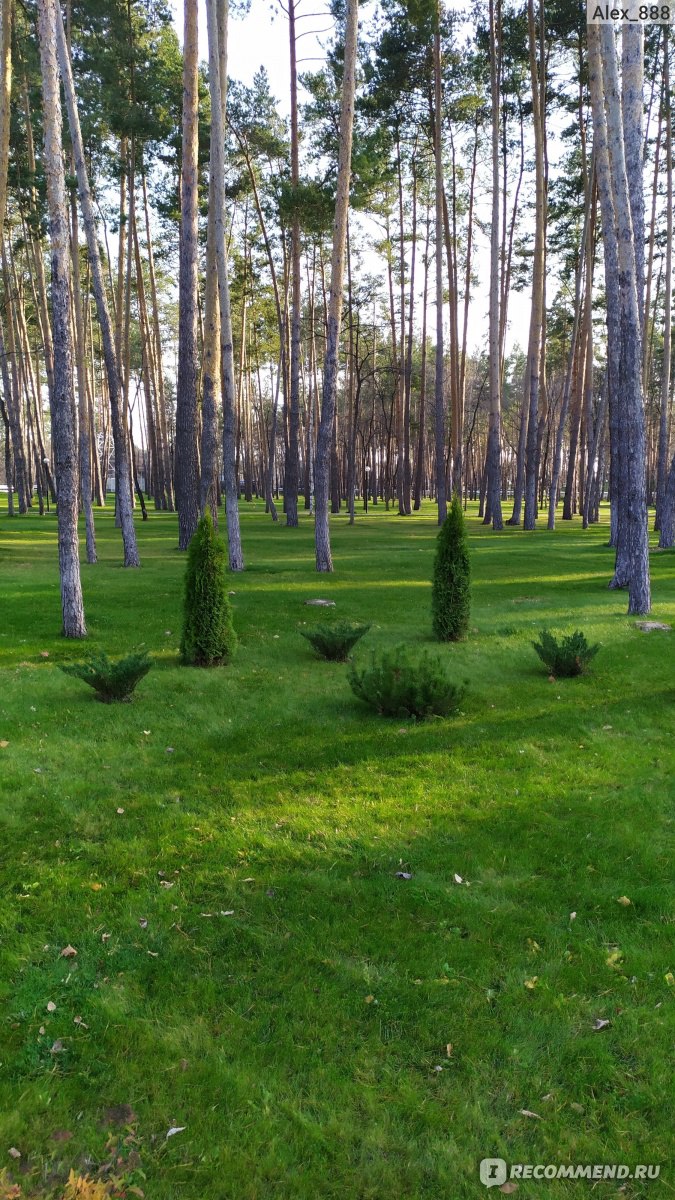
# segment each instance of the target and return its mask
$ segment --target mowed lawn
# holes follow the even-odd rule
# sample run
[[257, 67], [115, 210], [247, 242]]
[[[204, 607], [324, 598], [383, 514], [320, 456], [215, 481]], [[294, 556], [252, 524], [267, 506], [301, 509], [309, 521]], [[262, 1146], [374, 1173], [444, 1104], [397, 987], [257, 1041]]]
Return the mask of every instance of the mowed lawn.
[[[560, 520], [557, 532], [486, 531], [470, 511], [473, 588], [472, 632], [466, 643], [437, 648], [457, 678], [471, 681], [458, 716], [419, 724], [377, 717], [351, 696], [344, 665], [318, 662], [297, 627], [326, 617], [303, 600], [330, 597], [336, 616], [373, 623], [357, 652], [397, 642], [430, 647], [430, 583], [436, 528], [433, 506], [406, 520], [378, 506], [350, 528], [344, 516], [333, 519], [334, 575], [314, 574], [312, 519], [303, 514], [299, 531], [272, 525], [259, 506], [241, 506], [247, 571], [230, 579], [239, 646], [233, 666], [210, 671], [182, 668], [178, 660], [184, 564], [173, 516], [153, 513], [138, 529], [143, 569], [124, 571], [111, 512], [96, 515], [100, 563], [82, 568], [89, 638], [84, 646], [61, 639], [54, 515], [0, 520], [0, 991], [0, 1196], [61, 1197], [69, 1169], [106, 1181], [105, 1195], [168, 1200], [454, 1200], [483, 1195], [477, 1163], [494, 1154], [511, 1162], [661, 1164], [658, 1182], [596, 1182], [593, 1196], [674, 1196], [672, 1055], [675, 1026], [674, 766], [675, 633], [641, 633], [626, 615], [627, 596], [606, 590], [613, 562], [605, 525], [588, 531]], [[143, 645], [157, 661], [130, 705], [106, 706], [57, 664], [80, 657], [89, 645], [118, 655]], [[565, 632], [580, 627], [601, 647], [588, 677], [550, 682], [529, 643], [543, 626]], [[654, 618], [675, 623], [675, 554], [652, 554]], [[522, 1197], [580, 1197], [589, 1182], [520, 1182]]]

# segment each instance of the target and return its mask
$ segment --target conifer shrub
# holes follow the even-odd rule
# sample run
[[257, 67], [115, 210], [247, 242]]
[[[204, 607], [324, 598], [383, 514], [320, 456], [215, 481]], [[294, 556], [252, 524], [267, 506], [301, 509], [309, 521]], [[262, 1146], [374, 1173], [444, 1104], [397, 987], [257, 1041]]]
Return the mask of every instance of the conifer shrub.
[[182, 659], [185, 664], [206, 667], [225, 664], [230, 661], [236, 644], [236, 636], [232, 622], [232, 612], [227, 593], [224, 566], [226, 552], [223, 541], [215, 532], [210, 514], [208, 511], [201, 519], [188, 547], [186, 568], [183, 629], [180, 647]]
[[539, 642], [532, 642], [533, 647], [551, 675], [557, 677], [571, 677], [584, 673], [590, 662], [595, 656], [600, 644], [590, 645], [582, 632], [578, 630], [572, 634], [562, 637], [559, 642], [547, 629], [540, 631]]
[[129, 702], [137, 684], [148, 672], [153, 664], [147, 653], [133, 653], [117, 661], [110, 660], [104, 652], [92, 654], [85, 662], [61, 665], [61, 669], [64, 673], [81, 679], [96, 691], [98, 699], [105, 703], [122, 702]]
[[446, 716], [457, 709], [466, 691], [466, 684], [458, 685], [449, 678], [445, 666], [440, 659], [427, 650], [413, 657], [404, 644], [377, 652], [372, 652], [368, 661], [363, 664], [350, 664], [348, 679], [354, 694], [381, 715], [396, 717], [412, 717], [423, 719], [433, 715]]
[[331, 661], [346, 661], [350, 652], [356, 644], [369, 630], [371, 626], [367, 624], [362, 624], [343, 620], [330, 623], [317, 624], [311, 629], [298, 631], [311, 644], [319, 657]]
[[468, 631], [470, 612], [470, 566], [465, 519], [460, 499], [455, 494], [448, 514], [439, 531], [434, 566], [432, 594], [432, 616], [434, 637], [440, 641], [456, 641], [464, 637]]

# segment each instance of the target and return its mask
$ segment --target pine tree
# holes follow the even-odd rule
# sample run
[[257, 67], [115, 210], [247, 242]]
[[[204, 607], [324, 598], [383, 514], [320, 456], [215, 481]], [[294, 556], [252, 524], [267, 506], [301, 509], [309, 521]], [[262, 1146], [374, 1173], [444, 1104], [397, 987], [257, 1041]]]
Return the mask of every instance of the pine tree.
[[215, 532], [209, 510], [199, 521], [196, 531], [189, 544], [186, 574], [183, 632], [181, 642], [181, 654], [185, 664], [200, 666], [211, 666], [224, 664], [230, 661], [236, 644], [236, 637], [232, 623], [232, 613], [227, 594], [224, 571], [225, 545]]
[[457, 641], [467, 634], [470, 612], [470, 567], [466, 529], [460, 498], [455, 494], [448, 515], [438, 533], [433, 582], [432, 599], [433, 627], [434, 636], [440, 641]]

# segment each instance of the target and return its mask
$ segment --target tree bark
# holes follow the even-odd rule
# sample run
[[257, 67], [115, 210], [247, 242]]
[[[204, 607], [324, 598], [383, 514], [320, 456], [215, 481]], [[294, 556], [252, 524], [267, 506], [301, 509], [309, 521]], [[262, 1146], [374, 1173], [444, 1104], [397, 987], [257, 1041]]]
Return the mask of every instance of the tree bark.
[[342, 296], [351, 168], [351, 156], [353, 128], [358, 19], [358, 0], [348, 0], [347, 6], [340, 122], [336, 205], [333, 229], [330, 292], [328, 311], [326, 349], [324, 364], [322, 403], [315, 464], [315, 544], [316, 568], [318, 572], [330, 572], [333, 568], [330, 543], [329, 520], [329, 465], [337, 395], [338, 349], [342, 310]]
[[63, 633], [68, 638], [86, 637], [86, 630], [80, 574], [78, 530], [78, 483], [72, 376], [72, 354], [70, 312], [70, 257], [64, 169], [61, 146], [62, 124], [56, 52], [56, 0], [38, 0], [38, 23], [43, 95], [44, 157], [51, 244], [51, 297], [54, 350], [54, 384], [52, 437], [58, 493], [57, 518]]

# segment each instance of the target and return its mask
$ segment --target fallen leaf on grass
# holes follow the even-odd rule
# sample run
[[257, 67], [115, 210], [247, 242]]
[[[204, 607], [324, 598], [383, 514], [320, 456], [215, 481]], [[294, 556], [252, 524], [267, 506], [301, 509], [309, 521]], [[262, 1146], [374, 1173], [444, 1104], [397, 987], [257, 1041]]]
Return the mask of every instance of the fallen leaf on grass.
[[160, 880], [160, 887], [167, 889], [173, 888], [175, 881]]
[[584, 1106], [576, 1102], [570, 1102], [570, 1108], [575, 1112], [581, 1114], [585, 1112]]
[[619, 970], [623, 962], [623, 952], [617, 948], [609, 954], [606, 960], [606, 965], [613, 970]]
[[675, 986], [675, 976], [672, 972], [668, 972], [664, 975], [664, 979], [668, 986]]
[[14, 1147], [9, 1147], [8, 1153], [11, 1157], [17, 1160], [21, 1158], [21, 1153], [18, 1149]]
[[112, 934], [108, 932], [103, 932], [102, 935], [101, 939], [103, 943], [109, 941], [112, 935]]
[[525, 980], [524, 981], [524, 987], [529, 990], [534, 990], [537, 985], [539, 977], [538, 976], [534, 976]]
[[56, 1039], [52, 1045], [50, 1052], [54, 1054], [62, 1052], [64, 1049], [63, 1043], [60, 1039]]
[[8, 740], [3, 739], [1, 740], [0, 741], [0, 748], [6, 748], [9, 744]]
[[49, 1001], [46, 1006], [48, 1012], [53, 1013], [56, 1009], [56, 1005], [53, 1001]]
[[69, 944], [61, 950], [60, 956], [66, 958], [71, 958], [77, 956], [78, 951], [71, 945]]
[[119, 816], [120, 815], [124, 814], [125, 810], [121, 807], [117, 807], [116, 812]]
[[542, 1120], [543, 1119], [540, 1115], [533, 1111], [527, 1109], [519, 1110], [520, 1115], [532, 1119]]
[[370, 1004], [374, 1002], [375, 998], [371, 993], [364, 998], [366, 1004]]
[[140, 918], [142, 919], [139, 919], [139, 926], [143, 929], [147, 928], [148, 924], [148, 919], [144, 918]]
[[182, 1127], [172, 1126], [168, 1131], [166, 1135], [166, 1139], [167, 1139], [179, 1133], [184, 1131], [187, 1127]]
[[453, 1044], [451, 1043], [447, 1043], [446, 1048], [446, 1054], [449, 1059], [452, 1055], [453, 1051]]
[[235, 914], [235, 910], [221, 910], [220, 915], [225, 917], [234, 916]]
[[627, 907], [631, 905], [631, 900], [626, 896], [622, 896], [617, 899], [617, 903], [623, 907]]
[[99, 882], [95, 882], [90, 884], [89, 885], [91, 891], [97, 892], [103, 889], [103, 884]]
[[500, 1186], [499, 1190], [504, 1194], [513, 1194], [517, 1190], [518, 1186], [517, 1182], [512, 1180], [506, 1182]]
[[596, 1018], [593, 1024], [593, 1031], [601, 1031], [610, 1026], [612, 1022], [608, 1019]]

